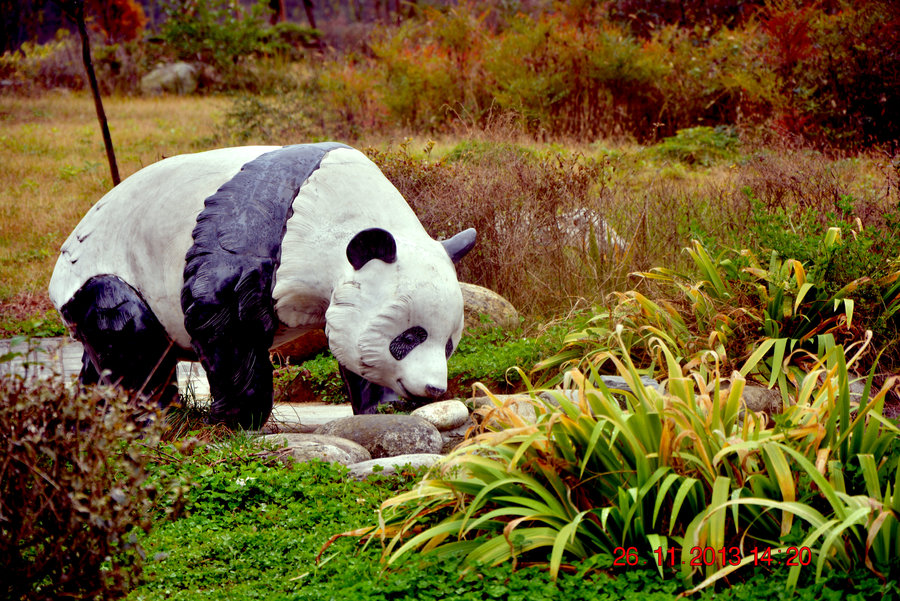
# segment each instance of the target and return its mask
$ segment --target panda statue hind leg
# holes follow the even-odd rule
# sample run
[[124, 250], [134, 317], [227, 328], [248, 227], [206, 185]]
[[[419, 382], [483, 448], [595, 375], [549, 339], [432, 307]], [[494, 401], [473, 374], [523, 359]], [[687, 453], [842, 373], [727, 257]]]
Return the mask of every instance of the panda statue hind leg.
[[110, 383], [117, 384], [146, 398], [157, 400], [163, 408], [178, 398], [175, 376], [176, 358], [172, 344], [160, 322], [135, 289], [116, 276], [104, 275], [91, 278], [61, 309], [63, 317], [73, 330], [74, 335], [84, 346], [83, 367], [79, 378], [82, 384]]

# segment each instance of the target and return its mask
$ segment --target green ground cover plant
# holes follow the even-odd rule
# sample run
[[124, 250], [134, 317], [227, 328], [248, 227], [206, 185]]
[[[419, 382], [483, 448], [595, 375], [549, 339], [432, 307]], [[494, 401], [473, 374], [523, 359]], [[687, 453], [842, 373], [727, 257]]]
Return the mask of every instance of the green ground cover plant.
[[[355, 598], [364, 601], [380, 599], [464, 601], [480, 599], [530, 599], [544, 601], [574, 599], [673, 600], [681, 589], [676, 579], [662, 578], [653, 566], [613, 566], [613, 554], [600, 554], [587, 563], [576, 562], [555, 580], [541, 567], [478, 564], [463, 571], [462, 556], [414, 559], [385, 571], [380, 559], [383, 548], [376, 541], [362, 547], [356, 537], [334, 535], [367, 527], [383, 500], [416, 487], [420, 474], [370, 478], [366, 483], [347, 480], [342, 467], [318, 463], [281, 465], [272, 449], [240, 435], [217, 445], [199, 445], [190, 436], [152, 452], [152, 476], [189, 482], [187, 510], [178, 520], [160, 525], [141, 540], [148, 553], [143, 582], [129, 593], [128, 599], [234, 599], [271, 598], [294, 599]], [[789, 597], [780, 584], [761, 568], [748, 574], [747, 581], [715, 593], [715, 599], [757, 599], [761, 593], [776, 599], [860, 598], [890, 590], [869, 574], [855, 572], [848, 583], [847, 575], [826, 575], [818, 585], [808, 584], [806, 573], [795, 596]], [[707, 593], [697, 598], [714, 598]]]

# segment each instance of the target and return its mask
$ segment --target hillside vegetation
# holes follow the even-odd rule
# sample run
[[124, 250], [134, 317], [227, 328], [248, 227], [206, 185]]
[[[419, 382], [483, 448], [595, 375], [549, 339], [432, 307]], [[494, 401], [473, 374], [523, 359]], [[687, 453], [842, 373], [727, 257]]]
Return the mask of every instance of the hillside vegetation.
[[[523, 316], [522, 327], [467, 337], [449, 363], [456, 385], [490, 396], [487, 419], [431, 473], [356, 484], [334, 465], [281, 466], [257, 441], [172, 418], [160, 444], [143, 437], [98, 452], [98, 462], [119, 457], [154, 500], [109, 526], [109, 549], [83, 541], [83, 524], [102, 525], [124, 495], [78, 458], [69, 431], [93, 424], [106, 440], [131, 422], [99, 411], [117, 392], [96, 394], [59, 383], [27, 385], [0, 367], [0, 417], [20, 426], [8, 440], [4, 502], [22, 515], [18, 540], [0, 520], [26, 598], [130, 594], [131, 598], [278, 598], [446, 599], [669, 598], [684, 590], [706, 598], [888, 598], [898, 595], [900, 538], [900, 234], [900, 4], [886, 0], [739, 0], [409, 3], [313, 2], [319, 29], [271, 18], [269, 2], [168, 0], [151, 27], [134, 0], [86, 3], [129, 10], [128, 27], [95, 11], [90, 21], [93, 51], [123, 177], [165, 156], [237, 144], [286, 144], [332, 139], [359, 146], [403, 193], [432, 237], [443, 238], [467, 227], [478, 228], [478, 246], [459, 266], [460, 279], [491, 288], [511, 300]], [[110, 188], [103, 145], [83, 82], [77, 39], [64, 32], [47, 44], [29, 43], [0, 57], [0, 334], [62, 335], [64, 331], [45, 293], [60, 245], [87, 209]], [[199, 91], [193, 96], [140, 96], [140, 77], [158, 62], [191, 61], [199, 74]], [[300, 371], [337, 395], [336, 364], [324, 356]], [[743, 394], [750, 385], [775, 391], [774, 411], [748, 412]], [[528, 393], [537, 418], [528, 422], [492, 392]], [[60, 427], [55, 405], [82, 407]], [[606, 388], [609, 374], [630, 383], [628, 394]], [[72, 480], [94, 487], [83, 496], [63, 494]], [[45, 488], [63, 510], [46, 512]], [[60, 532], [59, 545], [46, 546], [44, 532]], [[278, 372], [280, 388], [296, 372]], [[84, 561], [67, 568], [82, 547]]]

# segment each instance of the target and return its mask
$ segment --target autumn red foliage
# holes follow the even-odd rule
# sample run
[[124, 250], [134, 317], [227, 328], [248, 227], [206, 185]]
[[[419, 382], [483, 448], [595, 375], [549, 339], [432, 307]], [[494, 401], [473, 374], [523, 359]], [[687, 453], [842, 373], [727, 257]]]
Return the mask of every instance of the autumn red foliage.
[[119, 42], [133, 40], [139, 37], [143, 30], [147, 20], [142, 7], [136, 0], [86, 0], [86, 12], [92, 29], [104, 35], [108, 42]]

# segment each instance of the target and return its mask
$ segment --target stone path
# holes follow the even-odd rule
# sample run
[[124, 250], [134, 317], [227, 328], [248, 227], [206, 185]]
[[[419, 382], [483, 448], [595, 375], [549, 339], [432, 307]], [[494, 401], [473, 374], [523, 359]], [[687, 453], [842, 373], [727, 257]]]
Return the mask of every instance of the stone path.
[[[18, 354], [9, 363], [0, 363], [0, 372], [11, 370], [15, 373], [26, 373], [40, 377], [56, 373], [68, 377], [77, 376], [81, 369], [82, 345], [78, 342], [67, 337], [54, 337], [52, 338], [34, 338], [27, 342], [12, 344], [12, 340], [0, 340], [0, 356], [11, 352]], [[190, 387], [198, 398], [209, 398], [209, 389], [204, 370], [199, 363], [180, 362], [177, 369], [179, 389], [183, 392]]]
[[[67, 377], [76, 377], [81, 370], [82, 344], [67, 337], [55, 338], [36, 338], [28, 342], [19, 342], [13, 345], [11, 340], [0, 340], [0, 357], [12, 353], [17, 355], [7, 362], [0, 362], [0, 374], [9, 372], [32, 375], [36, 377], [46, 377], [53, 374], [61, 374]], [[274, 406], [272, 419], [290, 429], [292, 425], [303, 424], [303, 430], [310, 430], [336, 419], [352, 415], [352, 409], [349, 404], [339, 405], [324, 403], [305, 403], [301, 404], [279, 403]], [[205, 373], [200, 363], [190, 362], [179, 362], [177, 372], [179, 388], [182, 393], [188, 392], [199, 400], [209, 399], [209, 388]]]

